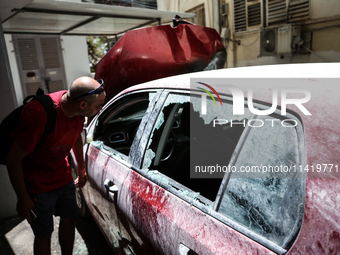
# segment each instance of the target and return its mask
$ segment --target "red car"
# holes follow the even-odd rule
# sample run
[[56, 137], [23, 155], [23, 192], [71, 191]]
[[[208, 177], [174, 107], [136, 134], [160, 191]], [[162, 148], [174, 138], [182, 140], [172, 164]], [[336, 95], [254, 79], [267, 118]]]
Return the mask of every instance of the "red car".
[[[339, 168], [340, 142], [337, 125], [339, 121], [339, 76], [340, 64], [299, 64], [237, 68], [187, 74], [153, 81], [129, 88], [114, 97], [92, 121], [86, 129], [84, 149], [89, 181], [78, 195], [85, 200], [78, 204], [85, 210], [85, 203], [116, 254], [328, 254], [340, 254], [340, 172]], [[275, 78], [289, 75], [293, 78]]]
[[223, 68], [226, 60], [226, 51], [219, 35], [215, 29], [191, 24], [177, 17], [174, 18], [173, 27], [169, 25], [155, 26], [128, 31], [111, 49], [101, 60], [97, 65], [95, 78], [104, 80], [108, 100], [126, 88], [138, 84], [152, 80], [185, 73]]

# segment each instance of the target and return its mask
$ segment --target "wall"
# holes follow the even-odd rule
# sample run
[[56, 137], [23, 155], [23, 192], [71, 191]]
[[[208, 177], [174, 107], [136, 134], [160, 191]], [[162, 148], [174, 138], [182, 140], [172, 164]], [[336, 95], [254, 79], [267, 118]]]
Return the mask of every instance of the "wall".
[[5, 34], [5, 38], [8, 56], [9, 60], [10, 68], [11, 69], [13, 82], [15, 94], [18, 104], [19, 105], [21, 105], [23, 101], [23, 96], [20, 78], [18, 67], [14, 50], [14, 46], [12, 40], [12, 36], [8, 34]]
[[[0, 92], [0, 100], [1, 104], [0, 119], [1, 120], [11, 112], [17, 105], [12, 78], [11, 70], [7, 53], [7, 49], [4, 36], [3, 34], [2, 25], [0, 25], [0, 77], [1, 81]], [[10, 183], [6, 167], [0, 164], [0, 219], [14, 216], [16, 213], [15, 206], [16, 208], [16, 196], [14, 191]]]
[[[303, 22], [301, 26], [302, 32], [301, 38], [303, 39], [305, 48], [301, 48], [300, 54], [289, 54], [263, 57], [259, 57], [259, 49], [260, 45], [259, 34], [260, 29], [254, 29], [250, 31], [234, 33], [233, 0], [225, 0], [229, 5], [228, 22], [231, 33], [231, 39], [236, 40], [240, 40], [240, 45], [234, 42], [226, 42], [228, 58], [226, 67], [234, 67], [258, 65], [271, 64], [302, 63], [309, 63], [340, 62], [340, 1], [336, 0], [331, 0], [327, 1], [321, 0], [310, 0], [310, 20]], [[312, 44], [309, 43], [312, 37]]]
[[158, 10], [172, 11], [187, 12], [191, 9], [196, 7], [202, 4], [204, 4], [205, 12], [206, 26], [208, 27], [215, 28], [218, 32], [218, 21], [217, 8], [218, 0], [189, 0], [191, 1], [185, 0], [174, 0], [170, 1], [164, 0], [158, 0], [157, 2]]
[[87, 45], [85, 36], [61, 36], [61, 41], [63, 58], [65, 67], [66, 81], [68, 88], [72, 82], [77, 78], [83, 76], [91, 76], [89, 64]]

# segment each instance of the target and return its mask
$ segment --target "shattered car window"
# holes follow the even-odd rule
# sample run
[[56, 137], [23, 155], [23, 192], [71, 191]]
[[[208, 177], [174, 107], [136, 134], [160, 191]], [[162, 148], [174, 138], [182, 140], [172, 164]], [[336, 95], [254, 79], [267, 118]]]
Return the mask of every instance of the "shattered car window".
[[127, 96], [117, 102], [110, 108], [106, 110], [106, 112], [101, 115], [94, 133], [94, 141], [99, 141], [103, 144], [126, 156], [129, 156], [130, 148], [142, 119], [149, 105], [149, 102], [156, 93], [139, 93], [136, 95]]
[[[245, 106], [244, 115], [233, 115], [233, 108], [232, 101], [227, 98], [222, 98], [223, 106], [216, 105], [211, 99], [207, 99], [207, 112], [202, 115], [201, 106], [201, 99], [199, 95], [184, 96], [180, 94], [170, 94], [167, 99], [153, 129], [143, 161], [143, 169], [163, 183], [174, 186], [173, 181], [182, 184], [177, 187], [180, 191], [203, 201], [202, 197], [211, 203], [205, 204], [213, 207], [220, 214], [240, 224], [253, 232], [282, 247], [288, 246], [298, 232], [302, 221], [304, 202], [304, 191], [305, 183], [304, 174], [297, 171], [289, 173], [266, 172], [255, 175], [246, 172], [241, 174], [234, 173], [230, 175], [224, 171], [217, 173], [215, 169], [229, 166], [235, 169], [251, 169], [255, 167], [289, 167], [302, 164], [301, 144], [302, 140], [296, 126], [298, 120], [287, 120], [275, 114], [268, 116], [256, 116]], [[230, 178], [225, 187], [220, 187], [223, 178]], [[219, 190], [225, 190], [221, 197], [217, 196]]]
[[[235, 123], [246, 123], [246, 118], [250, 118], [251, 114], [247, 109], [246, 114], [241, 117], [232, 115], [232, 106], [230, 102], [225, 100], [223, 108], [219, 107], [217, 110], [213, 110], [206, 115], [200, 113], [200, 96], [176, 94], [170, 94], [167, 99], [153, 129], [144, 158], [142, 168], [158, 172], [179, 183], [191, 191], [199, 194], [210, 201], [214, 201], [223, 177], [223, 175], [216, 178], [196, 178], [191, 176], [190, 169], [193, 164], [192, 159], [199, 161], [202, 159], [206, 159], [205, 155], [209, 154], [207, 146], [207, 139], [214, 143], [217, 139], [220, 141], [227, 141], [228, 150], [221, 149], [222, 154], [221, 158], [225, 164], [228, 164], [234, 149], [244, 129], [243, 125], [236, 125]], [[234, 126], [226, 125], [222, 126], [217, 124], [218, 127], [213, 127], [214, 120], [224, 117], [234, 121]], [[213, 100], [209, 99], [207, 104], [211, 109], [215, 106]], [[197, 123], [192, 119], [197, 117], [203, 127], [198, 127]], [[213, 143], [212, 146], [216, 147]]]
[[297, 132], [293, 125], [286, 121], [283, 127], [281, 120], [274, 122], [275, 118], [267, 116], [262, 116], [257, 119], [264, 121], [268, 121], [271, 125], [265, 125], [260, 128], [251, 128], [250, 132], [241, 151], [235, 164], [235, 173], [232, 173], [218, 212], [238, 222], [249, 229], [265, 237], [280, 246], [285, 247], [297, 232], [301, 223], [302, 219], [304, 204], [304, 173], [297, 171], [294, 167], [302, 164], [299, 152], [299, 142]]

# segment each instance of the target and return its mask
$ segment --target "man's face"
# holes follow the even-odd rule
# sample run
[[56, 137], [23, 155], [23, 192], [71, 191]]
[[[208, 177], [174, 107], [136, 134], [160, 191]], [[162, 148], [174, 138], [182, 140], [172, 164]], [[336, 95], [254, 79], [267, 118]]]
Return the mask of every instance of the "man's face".
[[98, 95], [94, 95], [96, 96], [96, 100], [91, 105], [89, 104], [85, 110], [83, 114], [84, 116], [89, 117], [95, 116], [102, 108], [104, 106], [105, 102], [106, 93], [104, 92]]

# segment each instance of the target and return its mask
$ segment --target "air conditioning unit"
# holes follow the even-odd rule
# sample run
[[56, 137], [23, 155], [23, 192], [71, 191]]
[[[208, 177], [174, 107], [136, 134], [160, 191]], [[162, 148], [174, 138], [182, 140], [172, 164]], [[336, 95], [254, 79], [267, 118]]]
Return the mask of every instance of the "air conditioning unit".
[[303, 42], [300, 37], [301, 33], [301, 29], [300, 26], [288, 24], [284, 25], [260, 29], [260, 56], [269, 56], [285, 54], [289, 54], [296, 53], [299, 49]]

